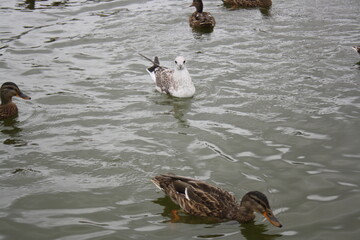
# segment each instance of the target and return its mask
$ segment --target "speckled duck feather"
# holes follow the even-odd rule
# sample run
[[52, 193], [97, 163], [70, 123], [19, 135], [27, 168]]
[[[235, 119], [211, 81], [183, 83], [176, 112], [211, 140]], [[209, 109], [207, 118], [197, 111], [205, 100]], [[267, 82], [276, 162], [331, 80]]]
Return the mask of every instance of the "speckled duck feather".
[[[194, 216], [213, 217], [223, 219], [231, 219], [238, 220], [237, 212], [239, 211], [240, 205], [234, 196], [228, 192], [224, 190], [201, 181], [190, 178], [168, 174], [163, 174], [153, 178], [152, 182], [161, 189], [171, 198], [173, 202], [177, 204], [187, 213]], [[256, 216], [252, 215], [248, 220], [251, 220]]]
[[272, 6], [272, 1], [270, 0], [222, 0], [225, 6], [235, 8], [242, 7], [247, 8], [262, 7], [267, 8]]
[[192, 5], [190, 6], [194, 6], [196, 9], [196, 10], [189, 18], [189, 25], [194, 28], [214, 28], [214, 27], [216, 23], [215, 19], [210, 12], [203, 12], [203, 5], [202, 0], [194, 0]]

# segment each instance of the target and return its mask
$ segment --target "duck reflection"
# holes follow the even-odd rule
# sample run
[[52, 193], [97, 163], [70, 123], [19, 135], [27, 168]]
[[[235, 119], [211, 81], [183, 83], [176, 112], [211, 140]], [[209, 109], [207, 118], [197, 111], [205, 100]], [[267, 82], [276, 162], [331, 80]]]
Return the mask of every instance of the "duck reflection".
[[23, 129], [17, 126], [19, 123], [20, 122], [13, 118], [11, 118], [7, 119], [1, 120], [1, 133], [6, 136], [4, 138], [3, 144], [7, 145], [22, 146], [26, 145], [27, 143], [23, 140], [19, 138], [20, 134]]
[[283, 236], [280, 234], [266, 234], [268, 226], [264, 224], [261, 224], [255, 225], [255, 223], [247, 223], [241, 225], [241, 234], [248, 240], [260, 240], [258, 239], [265, 240], [272, 240], [278, 238]]
[[194, 39], [199, 40], [203, 40], [208, 41], [206, 40], [211, 40], [211, 32], [209, 32], [205, 30], [199, 30], [192, 28], [192, 31]]
[[272, 15], [271, 14], [271, 10], [270, 12], [271, 8], [261, 8], [259, 9], [260, 13], [264, 16], [262, 17], [271, 17]]
[[36, 9], [35, 8], [35, 0], [25, 0], [25, 8], [32, 10]]
[[[172, 202], [172, 201], [169, 197], [165, 196], [166, 197], [161, 197], [151, 201], [164, 207], [161, 215], [169, 220], [165, 220], [164, 223], [171, 222], [193, 224], [212, 224], [214, 228], [221, 223], [225, 224], [229, 224], [236, 225], [240, 223], [234, 221], [228, 221], [225, 223], [219, 219], [211, 218], [198, 217], [189, 215], [182, 213], [178, 205]], [[255, 224], [255, 222], [246, 223], [240, 224], [240, 232], [243, 237], [248, 240], [273, 240], [283, 236], [280, 234], [265, 234], [268, 230], [268, 226], [264, 224]], [[199, 238], [210, 238], [223, 237], [227, 235], [226, 233], [221, 233], [214, 235], [206, 235], [196, 236]], [[175, 219], [174, 217], [174, 211], [179, 211]]]
[[193, 224], [215, 224], [223, 222], [219, 219], [206, 217], [207, 218], [194, 216], [183, 213], [181, 209], [177, 204], [173, 203], [169, 197], [165, 196], [152, 201], [153, 202], [160, 205], [164, 207], [164, 209], [162, 213], [161, 212], [161, 216], [168, 218], [170, 220], [165, 220], [164, 222], [182, 223]]
[[[24, 3], [20, 3], [19, 6], [23, 6], [28, 9], [33, 10], [36, 8], [36, 0], [25, 0]], [[67, 0], [61, 0], [57, 1], [52, 1], [48, 4], [45, 4], [43, 5], [49, 7], [54, 6], [58, 6], [67, 5], [65, 4], [69, 1]], [[43, 2], [48, 1], [46, 0], [37, 0]]]

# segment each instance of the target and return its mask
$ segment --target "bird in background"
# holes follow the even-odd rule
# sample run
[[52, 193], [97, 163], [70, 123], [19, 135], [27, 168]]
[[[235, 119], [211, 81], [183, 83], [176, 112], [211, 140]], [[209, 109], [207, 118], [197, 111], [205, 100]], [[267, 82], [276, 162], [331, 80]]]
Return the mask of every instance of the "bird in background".
[[25, 99], [31, 99], [30, 97], [21, 92], [19, 88], [15, 83], [11, 82], [6, 82], [1, 86], [0, 91], [1, 98], [0, 113], [0, 119], [3, 119], [10, 118], [18, 115], [18, 109], [16, 105], [12, 100], [12, 97], [16, 96]]
[[270, 0], [222, 0], [224, 4], [226, 7], [237, 8], [242, 8], [240, 7], [246, 8], [250, 8], [259, 7], [268, 8], [272, 6], [272, 1]]
[[203, 29], [207, 29], [212, 30], [214, 27], [216, 23], [215, 19], [210, 12], [204, 12], [203, 9], [203, 4], [202, 0], [193, 0], [193, 2], [190, 6], [191, 8], [193, 5], [196, 9], [196, 10], [189, 18], [189, 23], [190, 27], [195, 28]]

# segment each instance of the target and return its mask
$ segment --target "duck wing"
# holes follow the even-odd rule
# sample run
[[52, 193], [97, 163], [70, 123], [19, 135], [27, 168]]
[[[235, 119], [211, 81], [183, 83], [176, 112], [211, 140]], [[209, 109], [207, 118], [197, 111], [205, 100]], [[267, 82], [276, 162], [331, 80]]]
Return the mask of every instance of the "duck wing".
[[214, 17], [209, 12], [205, 12], [199, 13], [200, 12], [195, 12], [190, 16], [190, 20], [189, 20], [191, 28], [192, 27], [214, 27], [216, 23]]
[[235, 197], [227, 191], [198, 180], [190, 178], [168, 174], [163, 174], [153, 178], [152, 181], [161, 189], [176, 203], [187, 213], [192, 215], [199, 216], [215, 217], [225, 219], [233, 219], [233, 214], [234, 217], [239, 205]]

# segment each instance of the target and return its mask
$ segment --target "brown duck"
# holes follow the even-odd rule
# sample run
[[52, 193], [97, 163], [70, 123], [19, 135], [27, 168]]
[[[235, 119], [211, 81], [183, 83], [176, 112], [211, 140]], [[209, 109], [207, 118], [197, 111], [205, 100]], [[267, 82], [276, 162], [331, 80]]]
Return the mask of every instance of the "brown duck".
[[255, 216], [254, 212], [257, 212], [261, 214], [272, 224], [277, 227], [282, 227], [281, 223], [276, 218], [273, 214], [268, 202], [267, 198], [263, 193], [256, 191], [252, 191], [245, 194], [240, 203], [236, 199], [233, 195], [226, 191], [219, 188], [198, 180], [186, 177], [178, 176], [171, 174], [163, 174], [153, 178], [151, 181], [177, 204], [182, 208], [185, 213], [196, 216], [208, 217], [212, 217], [221, 219], [236, 220], [242, 223], [248, 222], [254, 220]]
[[0, 114], [0, 119], [4, 119], [16, 116], [18, 113], [18, 109], [15, 103], [13, 102], [12, 101], [12, 97], [15, 96], [25, 99], [31, 99], [30, 97], [22, 93], [19, 88], [15, 83], [11, 82], [6, 82], [1, 86], [0, 93], [1, 97]]
[[262, 7], [266, 8], [271, 7], [272, 3], [272, 1], [270, 0], [222, 0], [225, 6], [235, 8], [241, 7], [248, 8], [258, 7]]
[[216, 23], [215, 19], [211, 14], [210, 12], [203, 12], [203, 4], [202, 0], [193, 0], [192, 6], [191, 4], [190, 7], [194, 6], [196, 9], [196, 11], [189, 17], [189, 21], [190, 27], [195, 28], [214, 28], [214, 27]]
[[352, 46], [352, 49], [355, 51], [359, 54], [360, 54], [360, 46]]

